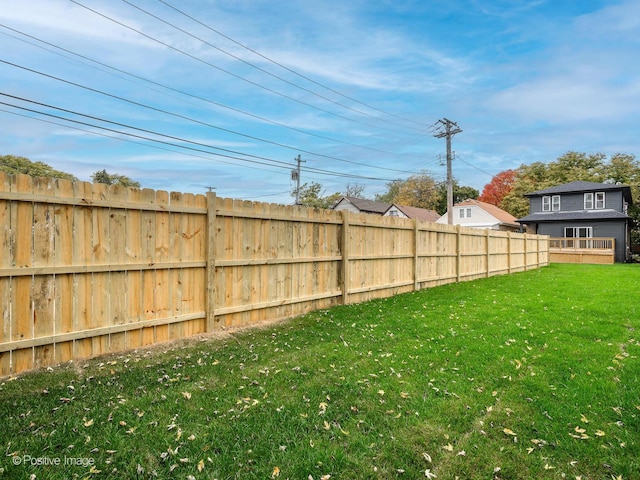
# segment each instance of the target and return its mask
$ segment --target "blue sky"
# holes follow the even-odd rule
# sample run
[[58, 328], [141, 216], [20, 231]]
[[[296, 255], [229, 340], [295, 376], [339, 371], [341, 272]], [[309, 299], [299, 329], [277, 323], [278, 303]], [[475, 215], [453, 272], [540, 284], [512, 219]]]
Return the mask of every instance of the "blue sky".
[[325, 195], [344, 190], [347, 184], [362, 184], [368, 197], [385, 192], [387, 183], [425, 170], [439, 181], [445, 179], [445, 140], [434, 137], [436, 122], [444, 117], [456, 122], [463, 131], [453, 138], [453, 173], [458, 182], [481, 190], [495, 173], [527, 163], [552, 161], [568, 151], [639, 154], [640, 148], [640, 1], [553, 0], [518, 1], [306, 0], [289, 1], [267, 0], [30, 0], [26, 1], [0, 0], [0, 154], [22, 155], [89, 180], [91, 173], [102, 168], [132, 177], [148, 188], [197, 193], [214, 186], [219, 196], [291, 204], [291, 170], [299, 153], [303, 159], [302, 182], [321, 182]]

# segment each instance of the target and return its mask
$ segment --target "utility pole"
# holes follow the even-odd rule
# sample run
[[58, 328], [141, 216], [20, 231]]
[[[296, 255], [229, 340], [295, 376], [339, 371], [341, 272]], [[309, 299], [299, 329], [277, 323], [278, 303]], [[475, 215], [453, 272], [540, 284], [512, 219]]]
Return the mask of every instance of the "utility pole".
[[304, 161], [301, 160], [301, 156], [299, 154], [295, 159], [297, 162], [297, 168], [293, 170], [291, 176], [292, 180], [296, 181], [296, 190], [295, 205], [300, 205], [300, 189], [301, 165]]
[[456, 123], [451, 121], [446, 118], [443, 118], [437, 122], [444, 126], [444, 131], [441, 131], [434, 136], [438, 138], [446, 138], [446, 150], [447, 172], [447, 222], [449, 225], [453, 225], [453, 187], [452, 164], [451, 138], [456, 134], [462, 132]]

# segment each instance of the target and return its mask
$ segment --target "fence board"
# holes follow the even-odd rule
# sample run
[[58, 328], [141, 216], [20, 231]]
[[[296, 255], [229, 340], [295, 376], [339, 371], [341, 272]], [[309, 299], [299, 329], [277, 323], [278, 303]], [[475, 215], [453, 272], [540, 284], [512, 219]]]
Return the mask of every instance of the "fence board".
[[539, 267], [548, 263], [548, 240], [544, 237], [461, 228], [402, 219], [217, 198], [214, 194], [198, 195], [134, 189], [0, 174], [0, 296], [3, 327], [0, 333], [0, 376], [58, 362], [140, 347], [220, 328], [247, 325], [291, 316], [341, 303], [358, 302], [436, 285]]
[[[11, 215], [12, 202], [4, 199], [0, 199], [0, 270], [13, 267], [13, 249], [12, 247], [14, 234], [12, 230]], [[0, 331], [0, 343], [11, 342], [11, 337], [12, 318], [11, 311], [11, 291], [12, 277], [2, 277], [0, 280], [0, 321], [2, 321], [2, 328]], [[10, 372], [12, 364], [12, 352], [0, 352], [0, 375], [4, 372]], [[0, 171], [0, 192], [10, 192], [11, 188], [11, 184], [9, 176], [5, 173]]]

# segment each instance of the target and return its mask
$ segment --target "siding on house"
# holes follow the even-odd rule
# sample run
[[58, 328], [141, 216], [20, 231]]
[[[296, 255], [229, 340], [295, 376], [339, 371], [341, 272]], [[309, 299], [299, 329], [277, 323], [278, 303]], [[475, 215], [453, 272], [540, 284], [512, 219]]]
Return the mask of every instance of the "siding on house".
[[[530, 209], [530, 214], [517, 220], [533, 233], [543, 234], [555, 238], [565, 238], [567, 227], [591, 227], [591, 237], [598, 238], [615, 238], [615, 262], [622, 262], [627, 259], [630, 246], [630, 218], [627, 214], [627, 207], [633, 203], [629, 186], [580, 181], [577, 181], [526, 194], [529, 199]], [[560, 200], [560, 210], [543, 210], [544, 197], [551, 197], [549, 205], [553, 205], [553, 196], [558, 196]], [[596, 193], [604, 192], [604, 203], [603, 208], [596, 208]], [[585, 205], [585, 193], [593, 193], [593, 201], [591, 205]]]
[[[476, 200], [467, 200], [453, 206], [453, 224], [458, 225], [475, 228], [481, 228], [506, 231], [519, 231], [520, 227], [515, 217], [496, 206]], [[443, 224], [447, 224], [447, 213], [437, 220], [437, 223]], [[461, 210], [465, 213], [461, 216]]]

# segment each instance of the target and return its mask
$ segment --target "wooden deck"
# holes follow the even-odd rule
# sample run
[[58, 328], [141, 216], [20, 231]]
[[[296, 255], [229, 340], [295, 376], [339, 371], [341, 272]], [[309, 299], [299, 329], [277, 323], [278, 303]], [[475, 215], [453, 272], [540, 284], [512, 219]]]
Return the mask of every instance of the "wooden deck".
[[550, 238], [549, 243], [549, 260], [553, 263], [579, 263], [602, 264], [613, 264], [615, 261], [615, 238]]

